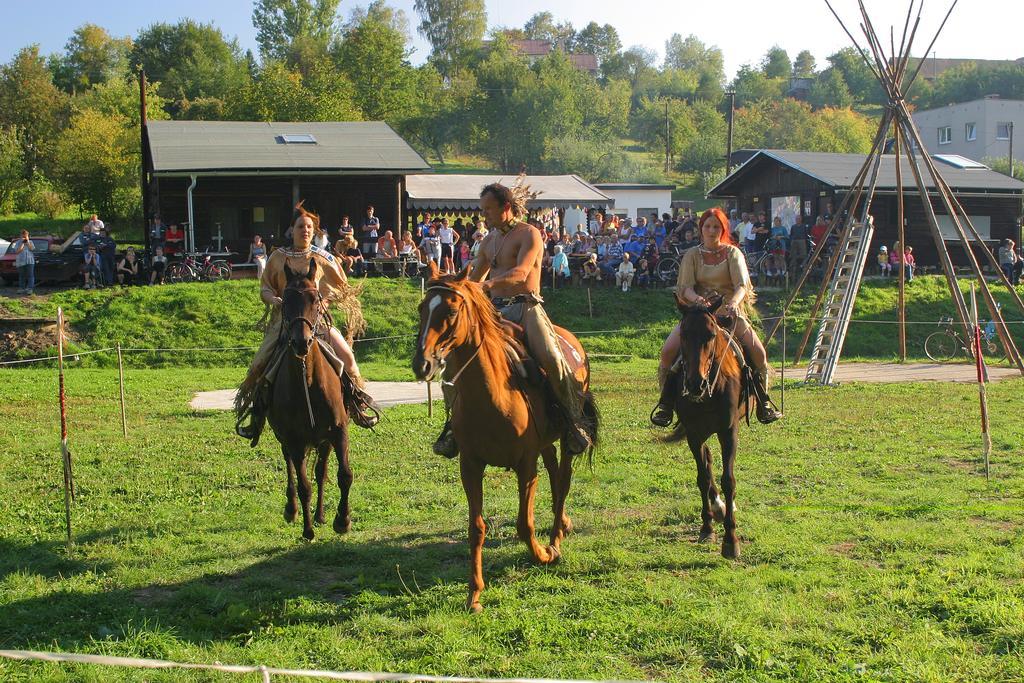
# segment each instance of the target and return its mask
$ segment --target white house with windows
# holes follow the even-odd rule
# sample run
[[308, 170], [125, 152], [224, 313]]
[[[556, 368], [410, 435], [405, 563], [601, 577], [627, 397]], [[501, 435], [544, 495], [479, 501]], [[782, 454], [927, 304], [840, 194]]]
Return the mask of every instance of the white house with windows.
[[921, 134], [928, 151], [933, 154], [956, 155], [979, 161], [988, 158], [1008, 158], [1011, 138], [1015, 137], [1013, 147], [1014, 158], [1017, 163], [1024, 163], [1024, 101], [1002, 99], [997, 96], [989, 96], [982, 99], [914, 113], [913, 118]]

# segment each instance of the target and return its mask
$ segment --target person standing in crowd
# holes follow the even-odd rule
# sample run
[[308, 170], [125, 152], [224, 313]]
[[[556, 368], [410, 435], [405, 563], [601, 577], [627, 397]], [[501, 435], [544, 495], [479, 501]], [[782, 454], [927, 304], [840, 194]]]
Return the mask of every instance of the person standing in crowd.
[[562, 244], [555, 244], [554, 251], [551, 261], [551, 266], [556, 282], [560, 282], [567, 285], [571, 279], [571, 274], [568, 257]]
[[753, 237], [753, 225], [747, 212], [743, 212], [739, 223], [736, 229], [736, 234], [738, 241], [738, 245], [749, 253], [751, 252]]
[[998, 252], [1000, 266], [1006, 277], [1012, 284], [1016, 285], [1020, 283], [1022, 261], [1021, 257], [1017, 252], [1014, 241], [1010, 238], [1006, 238], [1003, 243]]
[[633, 280], [635, 273], [635, 267], [631, 260], [630, 253], [624, 253], [622, 260], [619, 264], [615, 275], [616, 281], [616, 285], [621, 287], [623, 292], [628, 292]]
[[370, 259], [374, 257], [376, 253], [379, 234], [380, 223], [379, 218], [374, 215], [375, 209], [373, 205], [368, 205], [366, 209], [366, 216], [362, 224], [360, 231], [360, 242], [362, 251], [365, 259]]
[[255, 234], [250, 244], [247, 262], [254, 263], [256, 267], [256, 274], [257, 280], [261, 278], [266, 264], [267, 252], [266, 247], [263, 243], [260, 235]]
[[149, 285], [159, 284], [163, 284], [164, 280], [167, 263], [167, 258], [164, 254], [163, 247], [158, 245], [154, 250], [154, 255], [151, 260], [150, 276]]
[[441, 264], [440, 266], [442, 274], [455, 273], [454, 258], [454, 248], [460, 239], [458, 233], [450, 226], [447, 218], [442, 220], [440, 228], [437, 235], [440, 246], [441, 258]]
[[104, 285], [108, 286], [113, 285], [116, 256], [116, 242], [109, 234], [107, 229], [104, 227], [100, 229], [99, 239], [97, 237], [97, 243], [101, 259], [101, 272]]
[[428, 259], [432, 260], [436, 263], [440, 265], [441, 255], [440, 245], [437, 234], [437, 230], [435, 225], [430, 225], [427, 236], [421, 239], [419, 246], [425, 260]]
[[17, 270], [19, 286], [18, 293], [32, 295], [35, 285], [35, 265], [34, 246], [27, 230], [22, 230], [18, 241], [13, 243], [11, 248], [15, 255], [15, 265]]
[[83, 259], [83, 281], [85, 289], [94, 289], [99, 287], [102, 283], [101, 261], [102, 261], [95, 242], [87, 246]]
[[[483, 240], [486, 235], [486, 231], [482, 231], [478, 229], [473, 236], [473, 242], [470, 248], [470, 256], [472, 260], [476, 258]], [[427, 257], [423, 256], [424, 261]]]
[[758, 214], [758, 219], [754, 224], [753, 232], [754, 246], [754, 252], [761, 252], [765, 250], [767, 242], [771, 233], [771, 224], [763, 211]]
[[431, 214], [428, 212], [424, 212], [422, 219], [416, 229], [416, 238], [421, 240], [428, 235], [431, 222]]
[[83, 231], [86, 226], [89, 227], [91, 233], [98, 235], [100, 231], [105, 229], [105, 225], [103, 221], [99, 219], [97, 214], [92, 214], [89, 221], [83, 227]]
[[815, 224], [810, 231], [810, 236], [816, 245], [820, 244], [828, 231], [828, 224], [822, 216], [818, 216]]
[[342, 215], [341, 224], [339, 227], [339, 239], [344, 239], [344, 237], [354, 235], [354, 227], [350, 223], [350, 217], [347, 215]]
[[790, 267], [794, 272], [798, 272], [802, 267], [808, 256], [808, 230], [805, 224], [801, 213], [797, 213], [794, 225], [790, 227], [789, 236], [789, 251]]
[[133, 247], [128, 247], [122, 258], [117, 261], [116, 274], [118, 284], [123, 285], [134, 285], [139, 284], [140, 269], [140, 265]]

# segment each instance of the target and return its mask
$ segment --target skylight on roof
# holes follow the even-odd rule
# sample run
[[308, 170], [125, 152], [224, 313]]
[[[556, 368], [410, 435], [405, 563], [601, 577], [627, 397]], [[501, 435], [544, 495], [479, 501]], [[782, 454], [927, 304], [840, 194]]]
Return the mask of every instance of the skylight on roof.
[[960, 155], [950, 154], [936, 154], [932, 158], [959, 169], [981, 169], [988, 170], [989, 167], [976, 161], [967, 158]]
[[299, 134], [283, 134], [277, 137], [282, 144], [317, 144], [317, 140], [312, 134], [306, 133], [301, 133]]

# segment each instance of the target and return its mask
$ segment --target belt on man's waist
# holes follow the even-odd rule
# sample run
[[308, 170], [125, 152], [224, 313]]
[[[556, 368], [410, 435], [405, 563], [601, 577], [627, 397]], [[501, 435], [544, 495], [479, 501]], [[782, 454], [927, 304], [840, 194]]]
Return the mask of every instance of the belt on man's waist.
[[539, 296], [535, 294], [521, 294], [510, 297], [492, 297], [491, 300], [493, 305], [497, 308], [501, 308], [521, 303], [543, 303], [543, 299]]

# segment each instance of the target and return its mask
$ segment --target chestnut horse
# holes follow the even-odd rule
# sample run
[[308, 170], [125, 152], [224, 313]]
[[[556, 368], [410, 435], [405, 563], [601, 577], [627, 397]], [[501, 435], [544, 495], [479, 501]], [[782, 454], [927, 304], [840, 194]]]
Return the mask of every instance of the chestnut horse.
[[[734, 559], [740, 557], [740, 544], [736, 534], [734, 464], [737, 451], [739, 421], [749, 397], [745, 387], [744, 372], [733, 350], [730, 334], [718, 322], [714, 314], [722, 304], [722, 297], [715, 297], [709, 307], [686, 305], [677, 299], [681, 316], [681, 344], [680, 357], [683, 367], [676, 392], [675, 410], [679, 423], [674, 433], [667, 437], [668, 441], [687, 440], [697, 465], [697, 482], [702, 502], [702, 523], [698, 542], [716, 542], [712, 521], [724, 522], [725, 535], [721, 550], [723, 557]], [[721, 490], [725, 497], [724, 502], [714, 482], [712, 455], [706, 442], [712, 434], [717, 436], [722, 452]]]
[[[483, 515], [483, 476], [487, 465], [516, 470], [519, 491], [518, 536], [528, 544], [533, 560], [544, 565], [555, 563], [561, 555], [561, 541], [574, 528], [565, 508], [573, 467], [573, 458], [563, 446], [559, 458], [554, 444], [562, 437], [562, 418], [552, 409], [544, 383], [525, 380], [512, 365], [516, 341], [480, 285], [468, 278], [468, 272], [440, 277], [433, 263], [421, 306], [418, 342], [413, 362], [414, 373], [419, 380], [431, 380], [440, 374], [452, 389], [451, 427], [460, 451], [460, 472], [469, 507], [470, 574], [467, 607], [472, 612], [481, 612], [480, 596], [484, 586], [481, 557], [486, 531]], [[548, 472], [553, 498], [553, 523], [548, 546], [541, 545], [535, 537], [534, 502], [538, 479], [538, 455]], [[594, 399], [589, 390], [589, 365], [579, 341], [567, 331], [556, 327], [558, 333], [575, 351], [579, 364], [574, 373], [584, 392], [584, 413], [596, 444], [598, 417]]]
[[319, 452], [315, 472], [318, 490], [315, 523], [324, 524], [324, 486], [332, 445], [339, 459], [337, 479], [341, 497], [333, 524], [334, 531], [340, 534], [350, 530], [351, 522], [348, 500], [353, 477], [348, 455], [348, 418], [342, 384], [338, 372], [328, 360], [321, 346], [321, 338], [326, 335], [329, 322], [324, 315], [325, 304], [315, 284], [318, 264], [311, 258], [308, 273], [295, 273], [285, 265], [287, 285], [282, 295], [282, 321], [280, 359], [270, 394], [268, 421], [281, 445], [287, 468], [287, 500], [283, 515], [286, 521], [293, 522], [297, 513], [296, 480], [303, 518], [303, 536], [307, 541], [314, 538], [310, 507], [311, 489], [306, 466], [307, 455], [313, 447]]

